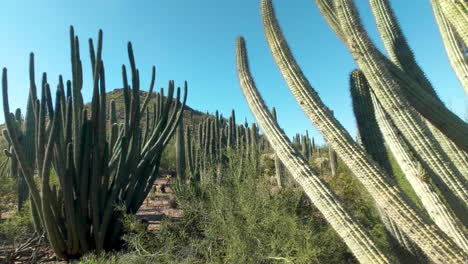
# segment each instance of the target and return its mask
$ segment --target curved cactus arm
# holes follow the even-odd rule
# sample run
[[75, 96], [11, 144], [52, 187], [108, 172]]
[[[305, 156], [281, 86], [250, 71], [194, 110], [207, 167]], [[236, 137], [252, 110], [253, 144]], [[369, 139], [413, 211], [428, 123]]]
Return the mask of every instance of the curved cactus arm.
[[417, 63], [414, 56], [413, 52], [407, 42], [388, 0], [370, 0], [370, 4], [380, 35], [391, 61], [417, 82], [421, 86], [428, 92], [438, 98], [431, 84]]
[[406, 177], [423, 204], [429, 215], [440, 228], [462, 249], [468, 252], [468, 238], [457, 218], [449, 207], [447, 207], [434, 188], [427, 180], [426, 172], [421, 164], [414, 158], [402, 137], [398, 135], [398, 132], [395, 126], [391, 124], [391, 120], [386, 115], [374, 94], [371, 93], [371, 99], [373, 103], [379, 126], [383, 132], [383, 136], [398, 163], [404, 172]]
[[435, 19], [437, 23], [442, 39], [445, 49], [452, 67], [454, 70], [461, 84], [464, 89], [466, 94], [468, 94], [468, 57], [465, 53], [467, 52], [462, 48], [467, 46], [468, 44], [463, 45], [457, 33], [447, 19], [444, 14], [441, 10], [437, 0], [430, 0], [431, 3]]
[[[442, 103], [426, 91], [413, 80], [401, 75], [401, 71], [379, 52], [372, 44], [360, 22], [359, 18], [351, 1], [336, 1], [334, 4], [335, 15], [322, 10], [327, 10], [323, 7], [325, 0], [315, 0], [318, 6], [331, 28], [334, 29], [338, 36], [348, 47], [359, 66], [365, 73], [368, 69], [364, 66], [370, 64], [372, 72], [379, 79], [385, 78], [383, 85], [386, 91], [400, 90], [402, 85], [410, 87], [399, 92], [401, 98], [404, 92], [412, 106], [428, 120], [432, 123], [463, 150], [468, 151], [468, 142], [464, 139], [468, 137], [468, 125], [452, 112]], [[336, 31], [336, 20], [340, 21], [341, 30]], [[401, 78], [402, 80], [395, 80], [395, 78]], [[378, 93], [379, 98], [383, 97]], [[372, 70], [373, 66], [377, 70]], [[373, 79], [368, 81], [372, 83]], [[396, 110], [401, 107], [395, 107]]]
[[315, 2], [320, 11], [322, 15], [326, 20], [326, 21], [338, 37], [344, 42], [345, 40], [345, 36], [341, 30], [341, 27], [340, 22], [337, 16], [336, 15], [336, 10], [334, 0], [315, 0]]
[[414, 208], [402, 191], [392, 182], [387, 179], [384, 172], [364, 151], [361, 147], [357, 145], [343, 127], [332, 115], [330, 110], [325, 106], [304, 75], [293, 57], [291, 52], [275, 18], [271, 0], [262, 0], [262, 14], [266, 36], [272, 54], [292, 93], [307, 116], [328, 142], [356, 176], [361, 181], [379, 206], [386, 209], [389, 215], [395, 222], [426, 255], [436, 263], [458, 263], [468, 256], [452, 241], [431, 221]]
[[457, 169], [463, 177], [465, 181], [468, 179], [468, 152], [463, 151], [448, 138], [438, 129], [434, 126], [431, 123], [427, 122], [428, 128], [432, 133], [449, 160]]
[[294, 149], [285, 135], [279, 128], [267, 108], [256, 88], [253, 79], [250, 74], [244, 40], [238, 37], [236, 44], [236, 58], [238, 70], [238, 76], [241, 87], [248, 104], [258, 123], [264, 132], [271, 145], [281, 160], [304, 190], [309, 197], [348, 246], [356, 257], [362, 263], [389, 263], [387, 256], [377, 248], [375, 244], [361, 225], [354, 220], [341, 204], [339, 200], [323, 180], [313, 174], [312, 170]]
[[[413, 110], [414, 102], [410, 103], [407, 99], [414, 97], [414, 96], [406, 96], [401, 88], [402, 85], [412, 85], [410, 89], [405, 90], [419, 89], [415, 93], [415, 97], [426, 93], [427, 102], [435, 101], [428, 106], [427, 110], [431, 109], [431, 112], [438, 112], [435, 106], [441, 103], [418, 85], [413, 85], [410, 78], [404, 78], [405, 73], [395, 76], [400, 70], [395, 66], [391, 67], [390, 63], [374, 46], [367, 35], [362, 25], [354, 3], [350, 0], [339, 0], [340, 3], [337, 8], [343, 31], [347, 33], [347, 45], [357, 63], [368, 79], [369, 83], [384, 107], [400, 130], [414, 148], [426, 166], [435, 173], [435, 177], [439, 184], [444, 185], [447, 190], [455, 195], [463, 203], [468, 203], [468, 195], [467, 184], [455, 166], [451, 163], [417, 111]], [[461, 128], [456, 129], [462, 134], [466, 134], [463, 141], [467, 145], [468, 129]], [[451, 119], [449, 115], [444, 115], [443, 120]], [[434, 122], [425, 116], [429, 120], [436, 126]], [[462, 121], [464, 126], [468, 125]]]
[[[389, 55], [391, 61], [404, 72], [400, 74], [407, 74], [409, 78], [413, 79], [417, 84], [436, 100], [441, 101], [437, 95], [432, 85], [426, 77], [424, 73], [415, 60], [413, 53], [406, 40], [388, 0], [371, 0], [370, 2], [372, 11], [374, 15], [378, 28], [386, 50]], [[446, 154], [450, 161], [454, 163], [463, 175], [468, 174], [468, 160], [464, 160], [464, 152], [454, 144], [438, 129], [429, 122], [426, 124]], [[448, 37], [452, 37], [450, 44], [452, 44], [452, 48], [458, 48], [458, 52], [462, 52], [461, 54], [456, 54], [457, 50], [448, 50], [452, 64], [458, 55], [458, 66], [463, 66], [461, 63], [465, 62], [466, 76], [461, 76], [468, 82], [468, 59], [461, 50], [461, 46], [456, 41], [454, 33], [451, 29], [449, 24], [445, 21], [446, 30], [443, 29], [444, 18], [438, 9], [438, 5], [432, 0], [433, 7], [442, 35]], [[401, 89], [408, 89], [409, 85], [401, 85]]]
[[[57, 113], [51, 121], [52, 122], [48, 139], [43, 149], [44, 151], [43, 159], [37, 162], [42, 162], [42, 170], [38, 172], [42, 180], [41, 189], [42, 197], [42, 212], [44, 220], [44, 226], [47, 233], [48, 241], [49, 239], [51, 245], [58, 257], [62, 258], [66, 256], [66, 250], [65, 239], [59, 230], [59, 216], [60, 214], [54, 206], [51, 206], [52, 201], [56, 198], [51, 197], [55, 195], [50, 188], [50, 181], [51, 162], [56, 140], [60, 131], [59, 132], [60, 123], [59, 119], [61, 119], [60, 115]], [[60, 98], [56, 97], [56, 109], [60, 109]], [[43, 91], [48, 89], [48, 85], [45, 85], [45, 89]], [[42, 111], [46, 108], [42, 105], [41, 110]]]
[[438, 4], [439, 4], [440, 8], [444, 15], [453, 27], [463, 42], [465, 46], [468, 46], [468, 3], [464, 0], [437, 0]]
[[[384, 141], [387, 142], [387, 145], [400, 166], [413, 189], [422, 202], [429, 215], [439, 227], [463, 249], [468, 252], [468, 239], [464, 233], [452, 210], [443, 203], [443, 201], [429, 182], [427, 182], [427, 176], [421, 164], [416, 160], [402, 137], [386, 115], [380, 104], [375, 96], [371, 91], [363, 73], [356, 69], [351, 75], [351, 89], [353, 101], [353, 105], [357, 108], [360, 104], [361, 111], [356, 116], [361, 116], [364, 122], [365, 118], [367, 123], [366, 131], [376, 131], [381, 144], [380, 149], [385, 150]], [[373, 136], [368, 134], [362, 129], [365, 136], [364, 145], [368, 138]], [[373, 152], [379, 155], [387, 155]]]
[[150, 85], [148, 92], [142, 107], [140, 111], [143, 112], [145, 112], [148, 106], [150, 99], [151, 99], [154, 87], [156, 75], [156, 69], [154, 65], [152, 68], [152, 71]]
[[354, 115], [356, 119], [358, 132], [362, 140], [362, 145], [366, 151], [383, 169], [389, 173], [392, 173], [392, 167], [385, 147], [385, 143], [381, 132], [376, 124], [377, 121], [374, 113], [372, 103], [369, 99], [368, 91], [364, 89], [368, 87], [367, 81], [361, 71], [355, 69], [350, 76], [350, 89]]

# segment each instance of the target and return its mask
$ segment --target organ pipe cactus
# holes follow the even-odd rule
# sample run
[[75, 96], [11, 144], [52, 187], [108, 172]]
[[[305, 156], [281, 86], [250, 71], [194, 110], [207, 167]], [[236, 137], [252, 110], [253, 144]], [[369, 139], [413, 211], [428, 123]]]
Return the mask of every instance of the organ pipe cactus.
[[[415, 60], [414, 55], [403, 34], [395, 15], [390, 6], [389, 0], [371, 0], [370, 3], [378, 28], [386, 50], [389, 55], [391, 61], [405, 74], [410, 78], [423, 90], [427, 92], [427, 94], [440, 103], [442, 102], [436, 93], [432, 85], [426, 77], [424, 73]], [[438, 129], [427, 120], [426, 121], [427, 127], [434, 136], [434, 140], [438, 142], [448, 158], [457, 168], [463, 174], [468, 174], [468, 160], [464, 151], [460, 149], [454, 144]], [[441, 28], [442, 35], [450, 33]], [[404, 90], [408, 87], [404, 85], [400, 88]], [[467, 64], [466, 56], [461, 54]], [[461, 61], [457, 65], [461, 66]], [[454, 68], [457, 73], [457, 67]], [[461, 43], [456, 43], [460, 45]], [[468, 78], [468, 76], [463, 77]]]
[[[11, 141], [8, 133], [5, 129], [3, 136], [6, 141], [9, 147], [3, 151], [9, 159], [6, 162], [5, 166], [9, 166], [9, 175], [15, 179], [17, 187], [16, 191], [17, 203], [17, 207], [18, 211], [22, 211], [24, 202], [28, 199], [28, 190], [27, 185], [24, 179], [24, 175], [18, 165], [18, 160], [14, 154], [14, 150], [11, 145]], [[31, 119], [29, 118], [27, 123], [22, 117], [21, 110], [17, 109], [12, 117], [15, 123], [15, 128], [20, 138], [20, 142], [23, 146], [27, 146], [28, 142], [31, 137], [30, 133], [26, 133], [24, 127], [30, 126]]]
[[208, 169], [216, 167], [216, 171], [213, 171], [217, 178], [218, 183], [222, 174], [223, 164], [226, 164], [230, 151], [240, 151], [245, 158], [258, 158], [260, 153], [264, 153], [269, 146], [266, 145], [255, 124], [244, 126], [236, 124], [234, 109], [229, 118], [225, 119], [216, 111], [214, 117], [208, 117], [198, 124], [196, 133], [191, 129], [187, 127], [185, 134], [185, 153], [186, 159], [185, 164], [191, 174], [190, 178], [197, 181], [206, 176], [210, 175]]
[[[353, 105], [353, 110], [356, 118], [358, 131], [361, 138], [361, 144], [366, 151], [372, 158], [391, 178], [394, 182], [396, 180], [392, 173], [393, 169], [388, 155], [386, 149], [383, 136], [377, 124], [376, 116], [374, 112], [372, 102], [370, 99], [370, 94], [368, 83], [361, 71], [356, 70], [351, 73], [350, 83], [350, 87]], [[378, 208], [378, 211], [385, 226], [392, 236], [402, 246], [415, 255], [419, 255], [417, 248], [389, 217], [383, 208]]]
[[263, 131], [276, 153], [298, 183], [302, 186], [309, 197], [350, 248], [358, 260], [364, 263], [390, 263], [388, 257], [375, 246], [375, 244], [361, 225], [355, 221], [341, 204], [336, 196], [329, 188], [322, 179], [313, 173], [307, 163], [293, 147], [285, 135], [278, 127], [273, 117], [267, 108], [256, 88], [253, 79], [250, 74], [244, 40], [239, 37], [236, 42], [236, 57], [239, 81], [244, 95], [251, 110]]
[[[454, 144], [437, 128], [428, 120], [423, 118], [429, 133], [433, 137], [424, 138], [425, 140], [433, 143], [426, 145], [432, 148], [425, 150], [420, 148], [422, 140], [416, 141], [409, 137], [409, 144], [418, 151], [420, 161], [428, 169], [432, 179], [440, 186], [445, 197], [464, 222], [468, 221], [466, 213], [466, 197], [463, 193], [467, 193], [466, 179], [468, 171], [468, 157], [467, 153]], [[381, 37], [384, 41], [385, 47], [390, 56], [390, 60], [401, 70], [400, 76], [405, 75], [410, 78], [433, 99], [440, 103], [442, 103], [431, 84], [427, 79], [414, 58], [413, 52], [408, 45], [397, 20], [390, 7], [390, 4], [385, 0], [371, 0], [371, 7], [375, 17]], [[407, 86], [402, 84], [401, 88], [407, 91]], [[445, 170], [436, 169], [445, 166]], [[456, 166], [455, 171], [452, 165]], [[440, 32], [444, 35], [444, 30]], [[403, 132], [403, 134], [408, 135], [408, 133]], [[461, 175], [465, 175], [465, 180]]]
[[468, 94], [468, 57], [466, 54], [466, 47], [468, 43], [462, 43], [462, 42], [458, 34], [454, 29], [454, 28], [447, 19], [444, 13], [443, 13], [437, 0], [430, 0], [433, 10], [434, 16], [439, 28], [446, 52], [452, 66], [466, 93]]
[[[461, 175], [460, 171], [450, 161], [426, 123], [419, 114], [455, 142], [458, 141], [450, 136], [447, 128], [452, 126], [448, 124], [453, 121], [459, 125], [456, 131], [466, 139], [468, 135], [468, 126], [459, 118], [448, 112], [442, 115], [445, 111], [442, 103], [434, 96], [433, 92], [416, 80], [414, 73], [410, 74], [398, 68], [398, 66], [388, 61], [373, 45], [362, 26], [356, 9], [352, 1], [337, 1], [334, 15], [337, 16], [341, 30], [339, 34], [341, 36], [368, 80], [371, 87], [379, 98], [383, 106], [402, 133], [412, 146], [422, 163], [430, 172], [434, 180], [441, 188], [451, 205], [461, 212], [466, 211], [466, 205], [468, 201], [468, 196], [466, 182]], [[441, 127], [434, 118], [447, 121], [445, 128]], [[462, 146], [468, 142], [463, 140], [456, 143], [462, 150], [467, 150]], [[423, 101], [427, 106], [423, 109], [418, 108]], [[431, 113], [428, 113], [429, 108]]]
[[[275, 169], [275, 174], [277, 182], [278, 188], [281, 189], [283, 188], [284, 182], [284, 167], [280, 159], [277, 154], [274, 155]], [[272, 117], [276, 124], [277, 124], [277, 115], [275, 107], [273, 107], [271, 111], [271, 113]]]
[[336, 152], [332, 149], [334, 148], [329, 147], [329, 159], [331, 175], [335, 177], [337, 175], [338, 163]]
[[[3, 68], [2, 77], [3, 107], [7, 128], [18, 163], [26, 179], [41, 227], [45, 230], [48, 240], [57, 256], [66, 259], [78, 257], [91, 250], [101, 251], [115, 247], [122, 229], [119, 219], [122, 213], [135, 213], [143, 202], [150, 190], [158, 174], [161, 155], [181, 118], [186, 98], [187, 84], [182, 100], [179, 88], [174, 99], [174, 81], [169, 82], [168, 96], [164, 99], [162, 89], [158, 97], [159, 101], [145, 142], [142, 141], [142, 130], [140, 124], [152, 95], [155, 76], [154, 66], [148, 97], [143, 101], [140, 97], [140, 85], [139, 72], [136, 66], [132, 46], [128, 45], [131, 75], [131, 87], [128, 81], [126, 67], [122, 65], [122, 70], [125, 112], [123, 125], [116, 123], [115, 103], [111, 103], [109, 124], [106, 120], [107, 109], [104, 65], [102, 59], [102, 31], [99, 32], [97, 47], [95, 52], [93, 41], [89, 40], [93, 80], [93, 95], [90, 108], [86, 108], [82, 102], [81, 92], [83, 81], [78, 39], [70, 29], [71, 50], [72, 80], [67, 82], [65, 95], [65, 86], [60, 76], [54, 106], [51, 98], [49, 85], [45, 74], [41, 87], [41, 99], [36, 101], [34, 109], [36, 142], [35, 148], [36, 163], [28, 163], [27, 154], [28, 149], [21, 145], [10, 114], [8, 94], [7, 69]], [[53, 169], [59, 181], [58, 186], [51, 186], [50, 178]], [[32, 92], [36, 95], [34, 75], [30, 74]], [[38, 185], [35, 180], [37, 176], [42, 180]], [[115, 207], [122, 204], [121, 210]]]
[[[281, 32], [273, 10], [271, 0], [262, 0], [262, 14], [267, 40], [275, 60], [293, 94], [305, 113], [330, 145], [364, 185], [379, 207], [385, 208], [389, 216], [432, 261], [438, 263], [457, 263], [466, 259], [467, 255], [430, 220], [414, 207], [406, 196], [398, 187], [394, 181], [390, 180], [385, 171], [376, 164], [370, 157], [351, 137], [337, 120], [333, 116], [330, 111], [322, 102], [296, 63], [286, 42]], [[342, 11], [340, 19], [349, 19], [348, 15], [349, 9], [340, 1]], [[288, 170], [298, 170], [293, 165]], [[345, 28], [351, 27], [351, 23], [347, 21], [349, 25]], [[245, 85], [241, 80], [241, 86]], [[341, 28], [338, 29], [342, 35]], [[340, 26], [344, 22], [340, 21]]]
[[176, 167], [177, 177], [183, 182], [185, 182], [186, 178], [185, 172], [186, 166], [185, 153], [186, 149], [185, 147], [184, 130], [183, 119], [181, 119], [177, 127], [176, 134], [176, 141], [175, 145], [176, 151]]
[[465, 46], [468, 46], [468, 2], [461, 0], [437, 0], [441, 10], [448, 21], [457, 33]]
[[[468, 143], [465, 139], [468, 135], [468, 125], [446, 108], [444, 104], [435, 98], [408, 75], [391, 62], [374, 46], [363, 27], [353, 1], [349, 0], [338, 1], [322, 0], [315, 0], [318, 6], [328, 23], [348, 48], [361, 69], [366, 74], [372, 75], [368, 80], [372, 88], [381, 99], [383, 104], [398, 126], [414, 127], [419, 135], [415, 135], [402, 129], [402, 133], [408, 133], [407, 137], [415, 137], [411, 140], [418, 143], [418, 138], [433, 138], [422, 123], [421, 118], [416, 116], [416, 111], [412, 111], [413, 107], [451, 140], [464, 151], [468, 151]], [[439, 155], [444, 156], [433, 143], [434, 139], [424, 143], [420, 142], [416, 145], [428, 147]], [[453, 167], [444, 169], [452, 171]], [[423, 155], [423, 151], [417, 150]]]
[[[388, 146], [414, 190], [422, 202], [428, 214], [440, 228], [460, 246], [463, 250], [468, 251], [467, 243], [468, 239], [461, 224], [450, 208], [446, 206], [434, 187], [430, 183], [427, 178], [427, 173], [411, 152], [403, 137], [399, 133], [380, 105], [379, 101], [372, 93], [362, 72], [354, 71], [351, 76], [353, 85], [351, 85], [353, 101], [353, 105], [361, 105], [361, 117], [365, 117], [374, 116], [373, 122], [368, 120], [367, 124], [368, 131], [377, 131], [381, 136], [378, 137], [381, 145], [380, 148], [385, 148], [381, 140], [385, 140]], [[374, 145], [376, 149], [379, 146]]]

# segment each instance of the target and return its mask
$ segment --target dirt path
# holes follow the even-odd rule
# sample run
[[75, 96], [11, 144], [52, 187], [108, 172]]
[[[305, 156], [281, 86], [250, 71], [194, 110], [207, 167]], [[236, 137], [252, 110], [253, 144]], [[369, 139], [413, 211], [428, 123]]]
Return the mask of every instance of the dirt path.
[[157, 179], [153, 187], [156, 192], [152, 195], [150, 194], [138, 211], [136, 215], [138, 219], [143, 220], [149, 224], [148, 229], [150, 231], [158, 230], [160, 228], [162, 219], [165, 217], [173, 218], [176, 219], [182, 217], [182, 212], [178, 209], [171, 208], [171, 202], [175, 198], [171, 189], [171, 179], [164, 177], [160, 177], [162, 178]]

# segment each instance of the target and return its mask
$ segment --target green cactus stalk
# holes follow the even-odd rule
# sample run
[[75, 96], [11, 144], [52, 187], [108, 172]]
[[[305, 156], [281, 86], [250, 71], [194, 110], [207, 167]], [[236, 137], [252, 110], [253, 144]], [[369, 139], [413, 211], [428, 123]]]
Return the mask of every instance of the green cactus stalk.
[[[284, 166], [281, 161], [277, 154], [275, 153], [274, 157], [275, 167], [275, 173], [277, 184], [279, 189], [282, 189], [284, 184]], [[273, 119], [277, 125], [278, 126], [279, 126], [277, 122], [277, 115], [275, 107], [272, 107], [271, 114]]]
[[[109, 127], [106, 120], [107, 109], [104, 64], [102, 60], [102, 31], [99, 32], [96, 52], [90, 39], [90, 52], [93, 70], [93, 95], [90, 112], [83, 107], [81, 94], [82, 78], [78, 39], [71, 28], [70, 32], [73, 82], [67, 81], [67, 98], [65, 98], [65, 91], [62, 78], [60, 77], [54, 107], [46, 74], [43, 75], [41, 100], [30, 100], [35, 97], [34, 72], [30, 66], [30, 75], [31, 85], [27, 116], [34, 116], [35, 125], [29, 124], [30, 129], [34, 135], [34, 148], [23, 146], [19, 139], [19, 134], [9, 110], [7, 72], [4, 68], [2, 76], [3, 105], [7, 127], [15, 157], [28, 185], [33, 206], [33, 215], [45, 231], [49, 242], [57, 257], [65, 259], [76, 258], [91, 250], [103, 251], [113, 248], [122, 229], [119, 219], [123, 213], [115, 208], [115, 204], [124, 204], [124, 213], [135, 213], [151, 189], [152, 185], [158, 174], [162, 152], [172, 136], [182, 116], [187, 94], [187, 83], [185, 83], [183, 99], [179, 88], [175, 93], [174, 83], [170, 80], [168, 95], [163, 100], [163, 90], [157, 97], [158, 102], [151, 127], [143, 132], [140, 126], [149, 101], [154, 80], [154, 67], [148, 96], [141, 107], [140, 102], [140, 82], [131, 44], [127, 45], [130, 62], [132, 88], [128, 85], [125, 67], [123, 67], [125, 118], [123, 124], [117, 124], [115, 102], [111, 102]], [[57, 176], [60, 186], [50, 187], [50, 177], [52, 169]], [[27, 153], [33, 149], [36, 162], [29, 162]], [[38, 186], [34, 180], [36, 170], [41, 181]], [[143, 133], [146, 140], [142, 141]]]
[[322, 102], [300, 69], [293, 57], [285, 39], [281, 32], [273, 10], [271, 0], [262, 0], [262, 15], [267, 39], [273, 56], [288, 85], [299, 104], [311, 121], [337, 153], [339, 157], [343, 160], [364, 185], [379, 206], [386, 209], [389, 215], [395, 222], [431, 260], [437, 263], [458, 263], [468, 256], [452, 241], [432, 222], [415, 209], [409, 200], [393, 181], [389, 181], [385, 173], [367, 154], [364, 150], [353, 141], [351, 137], [337, 120], [332, 116], [330, 111]]
[[183, 120], [182, 118], [178, 125], [176, 132], [176, 141], [175, 145], [176, 151], [176, 168], [177, 176], [182, 182], [186, 182], [185, 167], [186, 163], [185, 158], [186, 157], [185, 152], [185, 144], [184, 133], [183, 124]]
[[332, 149], [334, 148], [329, 147], [329, 159], [331, 175], [334, 177], [337, 176], [338, 162], [336, 152]]

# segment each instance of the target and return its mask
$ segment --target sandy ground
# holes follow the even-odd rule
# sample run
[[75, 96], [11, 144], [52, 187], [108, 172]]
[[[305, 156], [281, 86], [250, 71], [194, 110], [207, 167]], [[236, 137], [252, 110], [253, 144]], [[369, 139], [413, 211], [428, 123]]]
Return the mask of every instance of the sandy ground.
[[170, 179], [168, 179], [163, 177], [155, 181], [154, 187], [156, 191], [154, 195], [149, 195], [137, 213], [137, 219], [145, 219], [149, 223], [148, 230], [151, 231], [158, 230], [161, 225], [161, 221], [164, 217], [177, 218], [182, 217], [182, 211], [170, 207], [171, 202], [174, 198], [173, 193], [170, 187], [171, 186]]

